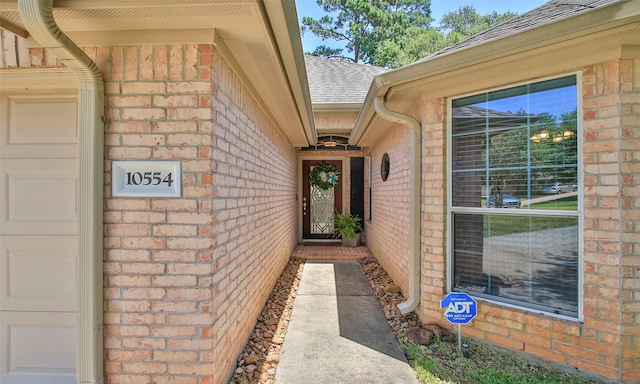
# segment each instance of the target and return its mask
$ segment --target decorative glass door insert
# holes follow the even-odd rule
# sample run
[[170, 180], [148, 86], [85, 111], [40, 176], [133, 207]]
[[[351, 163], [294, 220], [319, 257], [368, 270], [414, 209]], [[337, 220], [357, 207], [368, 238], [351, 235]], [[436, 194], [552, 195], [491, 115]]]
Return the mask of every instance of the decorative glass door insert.
[[311, 234], [333, 234], [334, 223], [333, 222], [334, 206], [335, 202], [334, 193], [334, 189], [324, 190], [313, 185], [311, 185], [310, 202], [311, 226]]
[[[303, 167], [302, 172], [303, 194], [301, 203], [301, 207], [303, 222], [303, 239], [331, 239], [333, 235], [333, 215], [337, 212], [342, 212], [342, 184], [346, 181], [340, 177], [342, 169], [342, 160], [303, 160]], [[325, 190], [311, 183], [309, 175], [315, 166], [323, 163], [325, 167], [329, 165], [333, 166], [337, 172], [336, 176], [339, 180], [334, 188], [329, 188]], [[326, 175], [319, 176], [324, 179]]]

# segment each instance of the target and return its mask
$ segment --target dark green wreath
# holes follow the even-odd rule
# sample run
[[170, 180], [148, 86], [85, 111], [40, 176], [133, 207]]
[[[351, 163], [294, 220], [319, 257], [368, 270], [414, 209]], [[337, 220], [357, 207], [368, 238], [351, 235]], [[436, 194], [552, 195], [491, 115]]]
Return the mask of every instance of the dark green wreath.
[[[315, 186], [323, 190], [333, 189], [338, 183], [338, 177], [339, 173], [334, 165], [323, 163], [318, 164], [313, 167], [309, 174], [309, 178], [310, 184]], [[324, 179], [320, 176], [324, 173]]]

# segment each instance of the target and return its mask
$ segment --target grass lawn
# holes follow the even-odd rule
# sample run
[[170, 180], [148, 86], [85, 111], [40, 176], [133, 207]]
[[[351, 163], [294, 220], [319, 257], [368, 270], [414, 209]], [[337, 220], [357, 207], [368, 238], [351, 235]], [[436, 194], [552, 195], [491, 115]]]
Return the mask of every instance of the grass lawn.
[[[484, 217], [484, 237], [497, 236], [518, 233], [558, 228], [578, 225], [577, 218], [573, 217], [537, 217], [506, 215], [490, 215]], [[577, 196], [573, 196], [567, 198], [537, 203], [530, 205], [528, 209], [543, 210], [577, 210]]]
[[561, 384], [574, 384], [603, 383], [595, 379], [588, 379], [578, 375], [571, 368], [567, 367], [568, 371], [559, 369], [547, 363], [541, 362], [537, 363], [523, 358], [513, 352], [487, 346], [478, 341], [463, 337], [461, 341], [470, 345], [470, 355], [467, 359], [459, 352], [457, 341], [447, 342], [436, 334], [429, 346], [417, 346], [407, 338], [407, 330], [419, 322], [415, 312], [403, 315], [397, 309], [396, 304], [403, 300], [401, 291], [393, 293], [387, 292], [386, 287], [395, 284], [379, 263], [372, 257], [359, 260], [368, 279], [380, 303], [384, 313], [418, 379], [420, 384]]
[[525, 360], [512, 353], [501, 352], [489, 347], [478, 344], [471, 344], [471, 353], [469, 358], [464, 358], [457, 348], [457, 343], [446, 343], [437, 340], [428, 346], [419, 347], [408, 341], [403, 341], [402, 345], [418, 377], [421, 384], [530, 384], [584, 384], [597, 382], [540, 364]]
[[575, 211], [578, 209], [578, 205], [577, 196], [570, 196], [572, 197], [561, 198], [557, 200], [536, 203], [531, 205], [529, 209], [559, 210], [570, 210]]

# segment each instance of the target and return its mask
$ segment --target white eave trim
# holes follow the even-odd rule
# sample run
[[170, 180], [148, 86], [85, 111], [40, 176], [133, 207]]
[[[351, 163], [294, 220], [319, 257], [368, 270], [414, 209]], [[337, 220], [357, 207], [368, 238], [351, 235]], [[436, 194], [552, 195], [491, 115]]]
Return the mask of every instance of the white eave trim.
[[298, 112], [303, 129], [309, 145], [315, 145], [317, 140], [317, 132], [314, 122], [313, 111], [307, 75], [302, 43], [300, 35], [296, 9], [294, 1], [267, 1], [261, 0], [268, 16], [274, 40], [280, 55], [282, 62]]
[[358, 112], [362, 107], [364, 103], [313, 103], [313, 107], [315, 111], [320, 111], [324, 112], [333, 111], [337, 111], [341, 112], [352, 111]]

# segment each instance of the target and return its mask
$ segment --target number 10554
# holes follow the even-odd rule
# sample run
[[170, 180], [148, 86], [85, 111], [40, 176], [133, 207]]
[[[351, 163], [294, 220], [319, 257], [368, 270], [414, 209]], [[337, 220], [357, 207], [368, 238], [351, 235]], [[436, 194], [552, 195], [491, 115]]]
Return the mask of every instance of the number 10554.
[[166, 184], [167, 187], [171, 187], [174, 181], [173, 176], [171, 172], [165, 173], [158, 171], [153, 172], [149, 171], [150, 172], [126, 172], [126, 185], [134, 185], [136, 186], [141, 185], [145, 186], [149, 185], [158, 186], [156, 185]]

